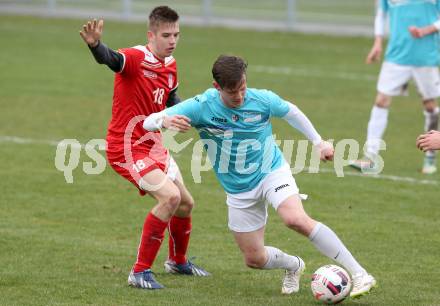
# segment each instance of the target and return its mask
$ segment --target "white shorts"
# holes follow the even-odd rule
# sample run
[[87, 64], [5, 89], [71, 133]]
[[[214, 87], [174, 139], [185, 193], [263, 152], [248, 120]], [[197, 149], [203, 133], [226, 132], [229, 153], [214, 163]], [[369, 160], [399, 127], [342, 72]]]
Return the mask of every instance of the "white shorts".
[[168, 168], [166, 173], [167, 177], [174, 181], [177, 179], [178, 175], [180, 172], [179, 168], [172, 156], [170, 156]]
[[418, 90], [424, 100], [436, 98], [440, 96], [440, 76], [438, 67], [433, 67], [429, 66], [425, 67], [407, 66], [399, 65], [394, 63], [384, 62], [382, 65], [377, 86], [379, 92], [389, 96], [393, 96], [404, 95], [406, 92], [406, 86], [412, 78], [415, 82]]
[[227, 198], [226, 202], [228, 206], [228, 225], [231, 230], [237, 232], [251, 232], [262, 228], [267, 223], [267, 203], [269, 202], [276, 210], [281, 203], [290, 196], [297, 195], [299, 191], [288, 164], [270, 173], [261, 181], [257, 187], [250, 191], [236, 194], [231, 194], [227, 193]]
[[[166, 170], [166, 177], [167, 177], [174, 182], [174, 181], [180, 177], [181, 177], [180, 170], [177, 164], [171, 155], [168, 162], [168, 167]], [[140, 193], [144, 196], [145, 192], [158, 190], [162, 185], [162, 184], [166, 182], [162, 181], [160, 184], [156, 185], [152, 185], [152, 186], [147, 183], [141, 178], [138, 182], [139, 189], [143, 192]]]

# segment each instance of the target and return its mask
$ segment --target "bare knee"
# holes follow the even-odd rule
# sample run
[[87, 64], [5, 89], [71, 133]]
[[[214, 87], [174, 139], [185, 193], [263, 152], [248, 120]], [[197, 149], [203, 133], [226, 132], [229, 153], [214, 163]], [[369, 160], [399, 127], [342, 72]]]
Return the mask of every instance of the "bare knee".
[[391, 104], [391, 97], [383, 94], [382, 93], [378, 93], [376, 97], [375, 104], [377, 107], [384, 108], [389, 108], [389, 107]]
[[181, 201], [181, 197], [179, 192], [176, 188], [176, 190], [170, 190], [167, 194], [167, 195], [161, 198], [158, 203], [161, 207], [164, 210], [171, 215], [175, 212], [179, 205]]
[[194, 201], [192, 197], [191, 196], [183, 198], [182, 196], [179, 206], [174, 214], [180, 217], [186, 217], [190, 215], [194, 206]]

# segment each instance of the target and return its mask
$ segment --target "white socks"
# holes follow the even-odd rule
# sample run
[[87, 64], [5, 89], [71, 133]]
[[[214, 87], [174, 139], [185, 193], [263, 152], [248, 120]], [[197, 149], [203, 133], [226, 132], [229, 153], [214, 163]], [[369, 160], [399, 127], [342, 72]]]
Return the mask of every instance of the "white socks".
[[325, 225], [321, 223], [318, 223], [313, 230], [309, 237], [310, 240], [319, 251], [324, 255], [334, 260], [341, 265], [347, 269], [352, 276], [359, 273], [366, 273], [365, 269], [359, 264], [341, 241], [333, 231]]
[[367, 153], [372, 156], [377, 156], [380, 148], [380, 142], [381, 141], [386, 128], [388, 120], [388, 115], [389, 111], [388, 108], [384, 108], [378, 107], [374, 105], [371, 112], [370, 119], [368, 124], [367, 133]]
[[297, 256], [293, 256], [289, 255], [278, 249], [270, 246], [265, 246], [266, 251], [268, 256], [268, 259], [266, 263], [261, 269], [275, 269], [296, 270], [299, 268], [299, 260]]
[[[317, 249], [324, 255], [334, 260], [349, 271], [352, 276], [360, 273], [366, 273], [365, 269], [361, 266], [352, 255], [333, 231], [325, 225], [318, 222], [309, 237], [310, 240]], [[292, 256], [274, 247], [269, 246], [265, 246], [268, 257], [266, 264], [261, 269], [273, 269], [296, 270], [300, 267], [300, 259], [296, 256]]]

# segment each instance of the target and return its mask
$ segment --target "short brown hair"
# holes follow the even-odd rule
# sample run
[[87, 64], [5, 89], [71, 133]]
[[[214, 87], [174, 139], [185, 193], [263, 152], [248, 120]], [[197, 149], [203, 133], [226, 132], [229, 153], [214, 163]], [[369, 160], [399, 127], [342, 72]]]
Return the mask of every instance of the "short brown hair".
[[164, 23], [174, 23], [178, 21], [179, 20], [179, 16], [176, 11], [167, 6], [159, 6], [154, 8], [151, 12], [149, 16], [149, 28], [150, 30], [154, 30], [158, 28], [159, 24]]
[[242, 80], [244, 75], [246, 74], [247, 64], [241, 57], [229, 55], [220, 55], [214, 63], [212, 69], [212, 75], [215, 81], [218, 83], [221, 88], [226, 88], [231, 89], [235, 88], [239, 85]]

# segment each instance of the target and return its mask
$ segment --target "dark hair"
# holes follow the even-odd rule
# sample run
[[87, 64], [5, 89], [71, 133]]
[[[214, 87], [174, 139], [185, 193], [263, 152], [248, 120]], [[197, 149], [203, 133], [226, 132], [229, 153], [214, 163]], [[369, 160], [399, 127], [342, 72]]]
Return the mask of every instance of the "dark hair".
[[154, 8], [151, 12], [149, 16], [149, 29], [151, 30], [156, 30], [160, 23], [174, 23], [178, 21], [179, 17], [179, 16], [176, 11], [167, 6], [159, 6]]
[[247, 64], [241, 57], [229, 55], [220, 55], [214, 63], [212, 69], [212, 75], [214, 80], [218, 83], [221, 88], [235, 89], [239, 85], [242, 80], [244, 75], [246, 74]]

